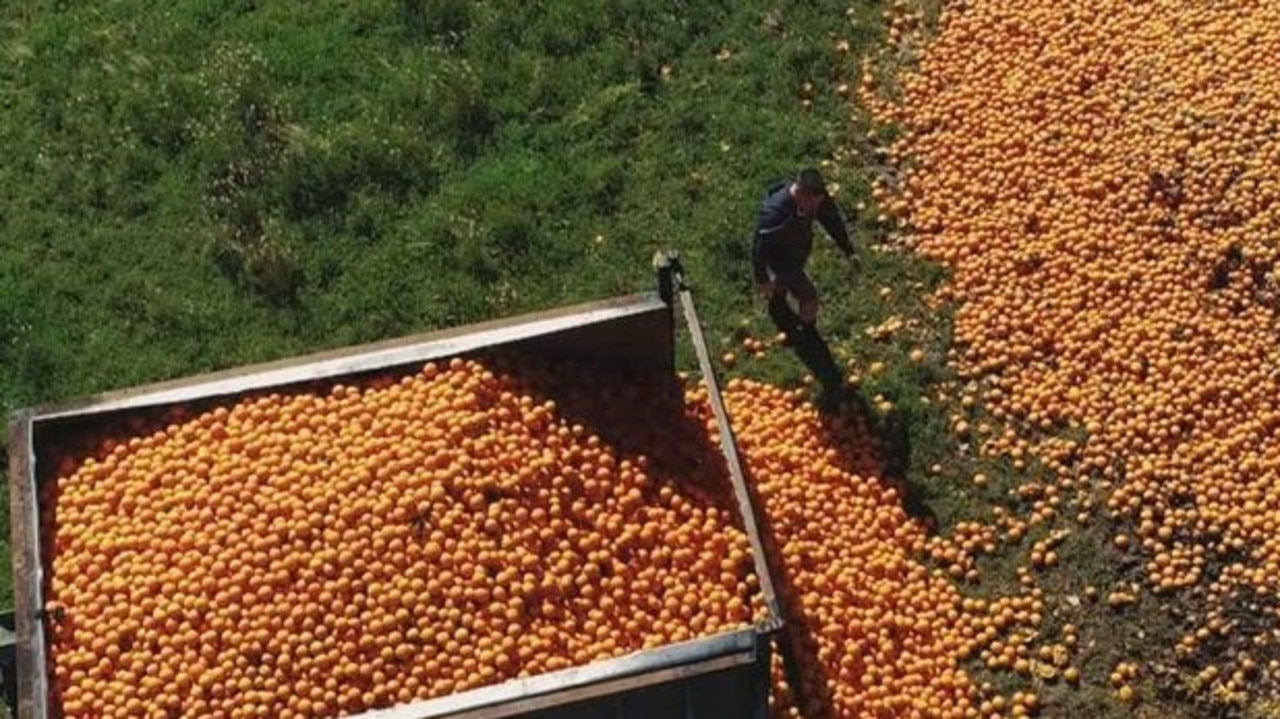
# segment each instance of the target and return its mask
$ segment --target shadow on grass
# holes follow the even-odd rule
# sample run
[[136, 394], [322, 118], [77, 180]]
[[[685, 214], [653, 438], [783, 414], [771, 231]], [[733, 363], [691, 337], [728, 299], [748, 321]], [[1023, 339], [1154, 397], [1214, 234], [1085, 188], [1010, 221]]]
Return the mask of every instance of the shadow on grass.
[[881, 416], [874, 413], [861, 395], [847, 390], [843, 375], [821, 333], [815, 327], [791, 334], [790, 349], [821, 385], [819, 408], [828, 417], [840, 416], [857, 419], [874, 439], [883, 477], [898, 490], [908, 514], [921, 521], [932, 532], [938, 529], [938, 518], [925, 500], [926, 489], [908, 480], [908, 470], [912, 463], [912, 445], [909, 419], [902, 411], [896, 408]]
[[797, 325], [800, 329], [794, 329], [787, 333], [790, 349], [820, 384], [822, 392], [820, 400], [820, 407], [825, 413], [837, 412], [842, 394], [847, 394], [844, 390], [843, 374], [836, 362], [827, 343], [816, 327]]
[[927, 488], [911, 477], [908, 471], [912, 464], [912, 445], [910, 420], [902, 410], [895, 408], [879, 418], [869, 413], [864, 401], [859, 396], [857, 411], [861, 411], [868, 420], [868, 426], [875, 439], [884, 478], [893, 483], [898, 490], [905, 510], [908, 514], [922, 523], [931, 534], [939, 529], [939, 518], [927, 500], [929, 493]]

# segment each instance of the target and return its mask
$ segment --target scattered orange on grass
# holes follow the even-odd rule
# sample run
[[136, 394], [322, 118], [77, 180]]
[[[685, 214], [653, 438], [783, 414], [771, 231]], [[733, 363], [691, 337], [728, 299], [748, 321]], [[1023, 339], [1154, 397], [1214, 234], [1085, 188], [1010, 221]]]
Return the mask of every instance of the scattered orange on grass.
[[[1225, 613], [1252, 616], [1255, 598], [1280, 592], [1280, 345], [1277, 335], [1280, 246], [1280, 63], [1259, 48], [1280, 46], [1280, 16], [1263, 0], [1226, 0], [1212, 3], [1048, 2], [1019, 4], [979, 0], [943, 8], [936, 34], [923, 50], [918, 68], [898, 74], [899, 100], [886, 100], [879, 80], [868, 72], [858, 89], [880, 120], [897, 123], [903, 132], [887, 151], [888, 161], [909, 169], [878, 183], [873, 194], [892, 213], [907, 244], [952, 271], [943, 296], [957, 301], [955, 359], [964, 377], [979, 382], [990, 413], [1021, 430], [985, 439], [984, 451], [1019, 461], [1033, 452], [1070, 488], [1103, 481], [1107, 509], [1135, 528], [1131, 548], [1148, 559], [1149, 587], [1164, 594], [1194, 587]], [[1087, 431], [1084, 443], [1053, 435], [1064, 424]], [[1264, 623], [1274, 629], [1279, 618], [1271, 607]], [[909, 26], [894, 29], [904, 43]]]

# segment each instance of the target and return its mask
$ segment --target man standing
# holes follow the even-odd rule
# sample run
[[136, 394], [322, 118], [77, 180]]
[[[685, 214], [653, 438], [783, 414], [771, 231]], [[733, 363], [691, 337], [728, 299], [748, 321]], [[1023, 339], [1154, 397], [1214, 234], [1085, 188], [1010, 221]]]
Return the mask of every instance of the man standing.
[[[768, 313], [780, 331], [786, 333], [789, 345], [799, 341], [799, 335], [813, 334], [819, 303], [816, 289], [804, 269], [812, 249], [812, 223], [817, 219], [851, 263], [856, 263], [847, 228], [838, 208], [827, 193], [823, 178], [815, 168], [803, 169], [794, 179], [779, 183], [769, 188], [760, 208], [752, 249], [754, 279], [760, 291], [768, 301]], [[794, 297], [798, 305], [798, 313], [788, 304], [788, 295]]]

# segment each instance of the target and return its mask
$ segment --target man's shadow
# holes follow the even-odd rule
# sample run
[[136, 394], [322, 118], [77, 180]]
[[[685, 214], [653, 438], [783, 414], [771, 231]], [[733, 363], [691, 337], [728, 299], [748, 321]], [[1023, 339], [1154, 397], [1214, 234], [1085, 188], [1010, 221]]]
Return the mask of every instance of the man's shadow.
[[856, 410], [866, 418], [877, 454], [881, 459], [882, 471], [885, 479], [891, 482], [898, 490], [904, 509], [908, 514], [922, 523], [931, 534], [939, 529], [939, 519], [927, 501], [930, 491], [912, 477], [909, 471], [912, 463], [911, 419], [897, 406], [882, 415], [868, 412], [867, 404], [859, 398]]
[[822, 408], [824, 412], [833, 412], [839, 409], [839, 402], [843, 395], [852, 393], [845, 391], [843, 373], [834, 358], [827, 343], [816, 328], [812, 326], [801, 325], [787, 333], [787, 344], [821, 386]]
[[873, 438], [874, 445], [881, 462], [884, 478], [897, 486], [907, 513], [923, 522], [932, 533], [938, 526], [938, 518], [925, 500], [926, 490], [908, 478], [912, 459], [911, 420], [902, 411], [896, 408], [884, 414], [873, 412], [863, 396], [847, 387], [843, 372], [835, 360], [827, 343], [816, 327], [809, 326], [801, 330], [788, 333], [788, 345], [821, 386], [818, 403], [819, 409], [829, 417], [851, 415], [859, 420]]

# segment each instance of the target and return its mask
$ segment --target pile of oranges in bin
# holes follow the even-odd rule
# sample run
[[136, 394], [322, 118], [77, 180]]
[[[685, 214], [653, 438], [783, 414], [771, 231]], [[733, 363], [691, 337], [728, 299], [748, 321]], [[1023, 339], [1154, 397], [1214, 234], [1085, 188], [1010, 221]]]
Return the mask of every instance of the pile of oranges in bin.
[[[87, 457], [65, 456], [46, 496], [51, 563], [52, 669], [58, 702], [67, 717], [330, 717], [395, 705], [574, 666], [751, 624], [755, 580], [747, 542], [732, 512], [716, 450], [676, 396], [651, 377], [611, 378], [618, 395], [604, 408], [605, 393], [577, 391], [581, 367], [521, 364], [518, 371], [455, 358], [401, 378], [250, 397], [190, 413], [174, 412], [146, 433], [108, 437]], [[639, 422], [601, 416], [622, 408], [640, 418], [671, 410], [662, 422]], [[566, 405], [543, 390], [555, 387]]]

